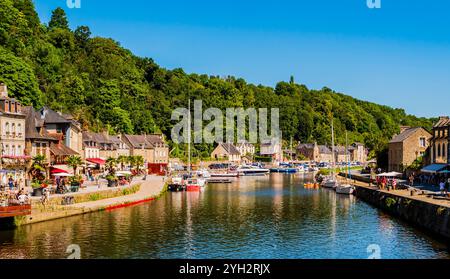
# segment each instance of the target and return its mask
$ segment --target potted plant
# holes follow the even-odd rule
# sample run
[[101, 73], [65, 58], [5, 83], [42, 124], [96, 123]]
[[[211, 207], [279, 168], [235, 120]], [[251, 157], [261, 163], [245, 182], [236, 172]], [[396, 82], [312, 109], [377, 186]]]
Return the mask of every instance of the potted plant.
[[72, 193], [73, 192], [78, 192], [82, 182], [82, 178], [81, 175], [76, 175], [71, 177], [70, 176], [69, 181]]
[[108, 182], [108, 187], [117, 187], [118, 185], [118, 180], [116, 176], [111, 174], [110, 174], [106, 176], [106, 178]]
[[32, 190], [33, 188], [33, 194], [31, 195], [38, 197], [42, 196], [43, 194], [43, 190], [44, 188], [42, 187], [42, 183], [41, 183], [38, 181], [34, 180], [31, 184]]
[[38, 155], [33, 158], [33, 162], [31, 168], [29, 172], [32, 178], [32, 182], [31, 184], [33, 191], [33, 196], [42, 196], [43, 190], [44, 188], [48, 186], [48, 183], [46, 183], [46, 169], [45, 167], [46, 157], [42, 155]]

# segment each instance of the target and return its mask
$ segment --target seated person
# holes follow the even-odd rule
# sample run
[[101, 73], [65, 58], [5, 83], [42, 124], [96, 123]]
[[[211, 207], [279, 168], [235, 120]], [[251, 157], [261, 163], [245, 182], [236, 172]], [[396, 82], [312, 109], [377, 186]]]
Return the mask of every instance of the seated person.
[[23, 192], [20, 196], [19, 194], [18, 200], [21, 205], [26, 204], [28, 204], [29, 198], [27, 194], [26, 196]]

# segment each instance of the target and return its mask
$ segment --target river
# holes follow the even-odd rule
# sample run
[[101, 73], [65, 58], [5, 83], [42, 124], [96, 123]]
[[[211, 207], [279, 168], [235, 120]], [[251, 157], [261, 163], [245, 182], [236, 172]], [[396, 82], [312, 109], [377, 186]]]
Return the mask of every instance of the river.
[[7, 231], [0, 231], [0, 258], [65, 258], [71, 255], [66, 250], [69, 245], [79, 246], [81, 258], [177, 258], [204, 259], [223, 258], [238, 259], [242, 258], [311, 259], [363, 259], [373, 256], [391, 259], [406, 259], [449, 258], [449, 253], [446, 245], [400, 221], [353, 197], [337, 195], [334, 191], [326, 189], [313, 190], [303, 188], [303, 183], [311, 180], [311, 176], [300, 174], [289, 175], [272, 174], [265, 177], [243, 177], [230, 184], [211, 184], [202, 192], [167, 193], [158, 200], [142, 205], [105, 212], [94, 213], [30, 225]]

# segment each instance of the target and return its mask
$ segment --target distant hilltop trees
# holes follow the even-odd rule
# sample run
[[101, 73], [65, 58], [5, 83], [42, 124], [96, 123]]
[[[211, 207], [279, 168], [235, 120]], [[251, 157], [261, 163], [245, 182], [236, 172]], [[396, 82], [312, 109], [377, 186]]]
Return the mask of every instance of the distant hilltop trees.
[[[274, 87], [250, 84], [241, 78], [229, 77], [224, 78], [197, 74], [187, 74], [181, 69], [168, 70], [157, 65], [152, 59], [138, 57], [112, 39], [92, 36], [89, 27], [81, 26], [71, 31], [65, 11], [60, 8], [55, 10], [48, 25], [41, 24], [31, 0], [1, 0], [0, 5], [0, 82], [7, 84], [11, 96], [17, 98], [25, 105], [32, 105], [38, 108], [46, 105], [58, 111], [72, 114], [83, 126], [95, 131], [108, 130], [112, 133], [151, 133], [162, 132], [170, 139], [171, 128], [176, 124], [170, 120], [172, 111], [178, 107], [187, 107], [188, 97], [192, 100], [203, 100], [203, 106], [224, 109], [229, 107], [280, 108], [280, 125], [284, 139], [306, 142], [316, 141], [320, 144], [328, 144], [331, 138], [330, 120], [333, 116], [338, 144], [344, 144], [346, 129], [349, 133], [349, 142], [363, 142], [371, 151], [383, 150], [393, 135], [399, 133], [399, 125], [432, 127], [432, 120], [408, 115], [402, 110], [358, 100], [325, 87], [320, 90], [313, 90], [295, 82], [292, 76], [288, 82], [280, 82]], [[214, 146], [207, 144], [193, 146], [201, 154], [210, 154]]]

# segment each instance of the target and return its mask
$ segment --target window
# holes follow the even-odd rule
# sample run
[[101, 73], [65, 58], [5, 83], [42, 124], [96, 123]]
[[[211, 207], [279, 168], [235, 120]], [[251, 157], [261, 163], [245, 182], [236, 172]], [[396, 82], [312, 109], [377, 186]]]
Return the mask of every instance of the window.
[[17, 127], [17, 132], [20, 137], [22, 134], [22, 125], [19, 123]]
[[21, 146], [19, 146], [21, 145], [17, 146], [16, 155], [17, 156], [21, 156], [22, 154]]
[[445, 157], [446, 157], [446, 152], [447, 154], [446, 149], [446, 145], [444, 142], [442, 149], [442, 156]]
[[12, 135], [15, 136], [16, 132], [16, 127], [15, 123], [12, 123], [11, 128]]
[[6, 145], [5, 147], [4, 154], [6, 155], [10, 155], [9, 152], [9, 145]]
[[422, 137], [421, 137], [419, 141], [420, 141], [420, 147], [426, 147], [426, 138]]
[[438, 155], [436, 156], [441, 157], [441, 144], [438, 144], [437, 151], [437, 152]]
[[9, 135], [10, 131], [10, 127], [9, 122], [6, 122], [5, 125], [5, 131], [6, 135]]

